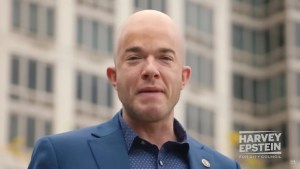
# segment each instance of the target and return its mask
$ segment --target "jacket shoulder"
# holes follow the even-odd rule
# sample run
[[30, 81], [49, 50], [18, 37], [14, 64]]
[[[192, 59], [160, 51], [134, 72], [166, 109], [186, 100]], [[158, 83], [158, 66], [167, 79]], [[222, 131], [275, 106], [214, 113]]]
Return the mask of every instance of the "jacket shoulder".
[[46, 137], [52, 141], [59, 141], [63, 142], [70, 141], [75, 141], [86, 140], [91, 138], [100, 137], [111, 133], [115, 130], [119, 129], [117, 114], [111, 119], [103, 123], [101, 123], [97, 125], [92, 126], [79, 129], [67, 132], [57, 134], [46, 136]]
[[198, 151], [199, 153], [201, 152], [207, 155], [214, 163], [215, 168], [221, 168], [240, 169], [240, 165], [234, 160], [231, 159], [223, 154], [212, 148], [204, 144], [189, 136], [188, 139], [192, 150], [193, 149], [200, 150]]

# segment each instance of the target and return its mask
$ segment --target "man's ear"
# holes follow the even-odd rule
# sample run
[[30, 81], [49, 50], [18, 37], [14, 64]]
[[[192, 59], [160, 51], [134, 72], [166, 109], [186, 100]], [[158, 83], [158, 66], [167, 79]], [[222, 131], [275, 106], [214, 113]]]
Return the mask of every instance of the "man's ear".
[[184, 66], [182, 70], [182, 85], [181, 89], [185, 88], [184, 87], [188, 82], [191, 76], [191, 68], [188, 66]]
[[112, 86], [116, 89], [117, 89], [117, 84], [116, 86], [117, 80], [117, 76], [115, 67], [108, 67], [106, 73], [108, 79]]

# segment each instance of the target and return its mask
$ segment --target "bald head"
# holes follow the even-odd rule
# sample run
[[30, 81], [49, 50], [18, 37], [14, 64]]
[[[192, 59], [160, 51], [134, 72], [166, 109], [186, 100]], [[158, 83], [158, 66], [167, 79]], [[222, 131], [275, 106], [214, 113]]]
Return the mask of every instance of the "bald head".
[[174, 22], [170, 17], [160, 12], [152, 10], [145, 10], [133, 14], [128, 18], [122, 26], [116, 39], [115, 60], [115, 67], [107, 67], [107, 76], [110, 82], [116, 89], [123, 106], [124, 118], [131, 122], [139, 125], [149, 121], [153, 126], [153, 122], [173, 123], [174, 106], [176, 105], [179, 99], [181, 91], [188, 81], [190, 77], [191, 71], [190, 67], [184, 65], [184, 51], [182, 35]]
[[120, 28], [117, 34], [115, 44], [115, 62], [120, 54], [120, 49], [122, 49], [122, 45], [125, 43], [127, 39], [131, 39], [130, 35], [141, 32], [140, 36], [143, 38], [148, 38], [153, 35], [153, 36], [162, 35], [164, 34], [172, 38], [173, 38], [174, 43], [177, 43], [178, 51], [182, 58], [184, 58], [184, 39], [179, 29], [173, 20], [167, 15], [159, 11], [153, 10], [143, 10], [133, 14], [127, 18]]

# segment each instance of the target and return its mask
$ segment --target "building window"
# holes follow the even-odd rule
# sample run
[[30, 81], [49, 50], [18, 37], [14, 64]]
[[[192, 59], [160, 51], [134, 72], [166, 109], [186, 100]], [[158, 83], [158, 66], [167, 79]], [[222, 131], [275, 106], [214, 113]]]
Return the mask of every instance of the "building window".
[[78, 17], [77, 22], [77, 43], [78, 45], [82, 45], [83, 43], [83, 19], [80, 17]]
[[300, 146], [300, 122], [297, 127], [299, 127], [297, 129], [298, 133], [297, 131], [298, 135], [298, 140], [297, 138], [298, 142], [297, 140], [298, 144], [297, 142], [299, 148]]
[[243, 76], [235, 74], [233, 77], [233, 87], [234, 97], [238, 99], [244, 99], [244, 80]]
[[272, 15], [273, 14], [281, 12], [284, 8], [284, 1], [280, 0], [234, 0], [232, 3], [234, 11], [235, 12], [239, 14], [246, 15], [251, 17], [263, 19]]
[[[236, 42], [234, 46], [235, 47], [238, 49], [243, 50], [244, 50], [249, 53], [255, 53], [255, 49], [254, 38], [255, 31], [243, 28], [239, 26], [237, 26], [241, 28], [242, 34], [241, 36], [241, 40]], [[234, 33], [236, 33], [235, 30], [234, 31], [233, 29]], [[236, 44], [239, 43], [241, 44]]]
[[49, 135], [52, 134], [52, 130], [53, 126], [52, 128], [52, 122], [48, 121], [47, 120], [44, 124], [44, 133], [45, 135]]
[[12, 23], [14, 28], [20, 28], [21, 24], [21, 0], [13, 0], [12, 2], [12, 6], [13, 10], [12, 9], [12, 14], [13, 20], [12, 18], [13, 23]]
[[77, 86], [76, 90], [77, 88], [76, 95], [78, 100], [82, 100], [82, 74], [81, 73], [77, 73], [76, 82]]
[[[54, 71], [53, 65], [48, 63], [44, 63], [33, 59], [27, 59], [23, 57], [21, 57], [17, 55], [12, 55], [11, 57], [10, 74], [11, 84], [14, 85], [18, 86], [22, 85], [28, 89], [35, 90], [39, 89], [44, 91], [48, 93], [49, 94], [53, 93], [54, 75], [53, 73]], [[38, 76], [38, 72], [41, 72], [41, 76]], [[28, 65], [26, 66], [22, 67], [24, 66], [22, 65]], [[16, 94], [18, 93], [13, 93]]]
[[38, 7], [36, 3], [29, 3], [29, 31], [33, 33], [37, 33], [38, 31]]
[[271, 77], [270, 82], [271, 80], [271, 90], [270, 94], [271, 100], [275, 100], [277, 99], [284, 98], [286, 95], [286, 88], [285, 75], [286, 74], [283, 73], [279, 74], [275, 76]]
[[271, 28], [270, 29], [270, 40], [269, 40], [271, 44], [270, 47], [271, 45], [271, 50], [278, 49], [279, 49], [285, 46], [285, 28], [284, 24], [280, 23], [281, 24], [275, 25]]
[[259, 67], [268, 65], [268, 61], [270, 60], [267, 60], [269, 51], [269, 34], [268, 30], [264, 31], [254, 31], [253, 41], [255, 45], [252, 46], [254, 46], [253, 61], [254, 66], [255, 66]]
[[33, 60], [29, 60], [28, 63], [28, 88], [32, 89], [36, 89], [37, 79], [37, 62]]
[[284, 123], [279, 126], [274, 129], [281, 132], [282, 132], [281, 141], [282, 145], [282, 149], [283, 147], [284, 149], [287, 148], [288, 144], [288, 131], [287, 124]]
[[166, 12], [166, 4], [165, 0], [135, 0], [134, 2], [135, 8], [140, 9], [152, 9], [157, 10], [162, 12]]
[[15, 85], [19, 85], [20, 81], [19, 83], [20, 75], [20, 62], [19, 58], [15, 57], [16, 56], [13, 56], [11, 62], [11, 83]]
[[270, 44], [269, 41], [269, 31], [267, 30], [263, 31], [256, 31], [254, 34], [254, 39], [255, 49], [254, 53], [257, 54], [264, 55], [262, 54], [267, 54], [269, 51], [269, 47], [270, 49], [269, 44]]
[[212, 112], [208, 111], [205, 110], [197, 106], [191, 104], [187, 104], [186, 117], [187, 115], [186, 119], [187, 129], [195, 131], [202, 135], [213, 137], [214, 135], [214, 116]]
[[77, 43], [79, 47], [83, 47], [91, 50], [97, 52], [101, 51], [104, 52], [108, 53], [112, 53], [113, 34], [112, 25], [103, 23], [103, 22], [96, 20], [91, 20], [80, 16], [77, 20]]
[[98, 82], [100, 86], [99, 89], [100, 89], [98, 94], [99, 100], [99, 104], [105, 106], [110, 107], [112, 106], [111, 102], [112, 104], [112, 94], [113, 94], [111, 89], [110, 86], [110, 85], [105, 78], [98, 78], [99, 82]]
[[238, 49], [247, 51], [252, 53], [253, 54], [265, 54], [269, 52], [270, 48], [270, 41], [269, 30], [258, 31], [254, 31], [248, 30], [241, 26], [237, 25], [233, 25], [233, 46]]
[[255, 97], [256, 95], [255, 99], [255, 103], [261, 104], [265, 104], [269, 102], [270, 100], [270, 83], [269, 79], [263, 80], [256, 80], [254, 81], [255, 85]]
[[[250, 101], [250, 100], [254, 99], [254, 103], [267, 103], [273, 100], [280, 98], [284, 98], [286, 94], [285, 86], [285, 75], [283, 74], [279, 74], [270, 78], [257, 80], [258, 79], [251, 79], [238, 74], [234, 74], [233, 79], [233, 87], [234, 97], [241, 100], [246, 99]], [[250, 92], [252, 93], [254, 94], [250, 94]]]
[[200, 56], [199, 62], [200, 60], [200, 65], [199, 63], [200, 69], [200, 82], [202, 82], [205, 86], [209, 87], [208, 86], [212, 87], [213, 85], [213, 76], [214, 78], [213, 73], [214, 75], [213, 66], [213, 61], [211, 59], [203, 58], [205, 57], [201, 58]]
[[107, 51], [111, 53], [112, 53], [113, 49], [112, 51], [113, 47], [113, 27], [111, 26], [107, 26]]
[[282, 98], [286, 96], [286, 77], [284, 73], [280, 74], [279, 74], [277, 78], [279, 78], [279, 93], [280, 91], [279, 96]]
[[296, 33], [294, 34], [296, 34], [295, 39], [296, 37], [295, 41], [296, 39], [296, 46], [300, 48], [300, 23], [298, 23], [295, 25], [296, 29]]
[[114, 13], [114, 8], [115, 0], [77, 0], [78, 7], [79, 6], [84, 6], [89, 8], [87, 9], [102, 11], [109, 13]]
[[279, 43], [278, 47], [283, 47], [285, 44], [285, 28], [283, 24], [279, 24], [277, 27], [278, 31], [278, 35]]
[[49, 37], [53, 37], [54, 35], [55, 19], [54, 13], [54, 9], [52, 8], [47, 8], [46, 13], [46, 32]]
[[197, 54], [188, 51], [186, 59], [187, 65], [190, 65], [191, 68], [193, 73], [192, 72], [191, 83], [198, 85], [200, 85], [204, 87], [208, 87], [208, 88], [213, 86], [213, 61], [210, 59], [199, 56]]
[[134, 3], [136, 8], [137, 8], [148, 9], [146, 8], [150, 5], [148, 5], [148, 0], [135, 0]]
[[233, 46], [238, 49], [243, 49], [243, 30], [241, 26], [235, 25], [233, 27]]
[[107, 34], [108, 38], [108, 44], [107, 51], [111, 53], [113, 52], [113, 27], [112, 26], [108, 26]]
[[[234, 58], [239, 58], [239, 62], [244, 62], [250, 65], [257, 67], [267, 66], [283, 58], [283, 56], [275, 56], [272, 52], [277, 50], [282, 49], [285, 44], [284, 37], [284, 25], [282, 24], [275, 25], [269, 29], [261, 30], [251, 30], [240, 25], [234, 24], [232, 28], [232, 44], [234, 48], [241, 52], [245, 52], [245, 55], [241, 54], [242, 53], [235, 54]], [[249, 57], [247, 58], [240, 58], [242, 57]]]
[[186, 6], [185, 4], [186, 10], [185, 8], [186, 12], [185, 19], [187, 25], [191, 27], [196, 28], [198, 27], [198, 21], [196, 15], [197, 17], [197, 9], [198, 9], [197, 5], [195, 5], [191, 2], [190, 1], [186, 1]]
[[94, 35], [92, 36], [97, 36], [98, 39], [100, 39], [100, 50], [104, 51], [108, 51], [107, 48], [109, 42], [108, 37], [109, 39], [108, 34], [108, 26], [104, 25], [106, 24], [99, 23], [99, 35]]
[[297, 73], [296, 78], [296, 86], [297, 88], [296, 89], [298, 98], [299, 96], [300, 98], [300, 73]]
[[240, 92], [242, 92], [242, 96], [241, 99], [246, 99], [244, 100], [254, 103], [254, 101], [255, 103], [256, 93], [252, 91], [256, 91], [256, 81], [255, 81], [252, 79], [248, 78], [244, 78], [241, 76], [242, 80], [243, 78], [242, 83], [244, 83], [238, 86], [243, 86], [242, 90], [244, 90]]
[[91, 90], [92, 95], [92, 99], [91, 99], [93, 104], [97, 104], [98, 100], [98, 96], [97, 98], [98, 92], [98, 78], [96, 76], [92, 76], [92, 87], [91, 88], [92, 92]]
[[[105, 24], [101, 23], [99, 23], [100, 28], [99, 33], [98, 39], [100, 40], [100, 50], [104, 51], [108, 53], [111, 53], [112, 51], [112, 46], [111, 48], [113, 39], [112, 31], [113, 33], [112, 28], [112, 26], [110, 25]], [[96, 36], [95, 34], [94, 36]]]
[[9, 129], [9, 141], [12, 142], [16, 139], [18, 135], [18, 131], [19, 123], [18, 116], [14, 114], [10, 114]]
[[99, 46], [98, 40], [99, 34], [98, 32], [99, 30], [98, 22], [94, 21], [92, 23], [92, 36], [93, 34], [92, 41], [93, 41], [92, 43], [92, 47], [95, 51], [96, 50], [100, 47]]
[[281, 73], [271, 77], [260, 79], [251, 78], [238, 74], [233, 74], [233, 94], [234, 98], [243, 101], [247, 101], [254, 105], [253, 110], [254, 115], [266, 115], [264, 114], [279, 112], [285, 108], [286, 85], [285, 78], [285, 74]]
[[[55, 31], [55, 13], [53, 5], [46, 3], [34, 1], [20, 0], [12, 0], [12, 27], [15, 28], [19, 28], [14, 30], [15, 31], [21, 31], [18, 33], [25, 33], [25, 36], [28, 32], [32, 35], [35, 35], [35, 37], [46, 37], [50, 38], [54, 37]], [[22, 16], [25, 15], [25, 17]]]
[[[196, 73], [199, 72], [198, 69], [199, 65], [198, 67], [198, 58], [199, 57], [195, 56], [195, 54], [188, 51], [187, 50], [186, 59], [186, 64], [190, 66], [191, 68], [192, 73], [191, 77], [190, 81], [191, 79], [191, 83], [195, 83], [197, 84], [199, 80], [198, 79], [198, 75]], [[194, 73], [195, 72], [195, 75]]]
[[190, 1], [186, 1], [186, 16], [185, 14], [186, 22], [187, 26], [191, 27], [201, 32], [203, 32], [211, 34], [213, 33], [213, 11], [210, 9], [204, 6]]
[[253, 0], [253, 9], [252, 7], [253, 11], [253, 16], [258, 18], [262, 18], [267, 16], [267, 13], [268, 9], [267, 11], [268, 0]]
[[166, 12], [166, 1], [164, 0], [152, 0], [152, 9], [157, 10], [162, 12]]
[[9, 137], [9, 142], [13, 144], [15, 143], [16, 139], [24, 139], [26, 147], [28, 148], [32, 148], [36, 139], [37, 138], [46, 135], [52, 134], [52, 122], [48, 120], [44, 119], [39, 119], [31, 116], [27, 116], [22, 113], [24, 112], [12, 112], [14, 113], [10, 113], [9, 126], [9, 133], [8, 131]]
[[80, 101], [92, 104], [93, 105], [99, 105], [108, 107], [112, 107], [112, 96], [113, 94], [108, 82], [105, 78], [95, 75], [87, 73], [82, 72], [78, 72], [77, 75], [77, 85], [76, 89], [77, 95], [77, 100]]
[[33, 147], [35, 141], [36, 129], [36, 123], [35, 125], [36, 120], [34, 118], [30, 117], [28, 117], [27, 120], [26, 136], [26, 143], [27, 147]]
[[212, 10], [208, 9], [209, 8], [199, 6], [198, 11], [199, 9], [198, 13], [199, 21], [198, 19], [198, 24], [199, 30], [202, 30], [203, 32], [212, 33], [213, 31], [213, 25], [212, 27], [213, 23], [212, 21], [213, 19], [213, 15]]
[[106, 103], [108, 107], [112, 107], [113, 105], [113, 88], [111, 84], [109, 83], [107, 83], [107, 98], [106, 96], [107, 100], [106, 99], [107, 103]]
[[243, 124], [234, 122], [233, 127], [234, 131], [239, 132], [239, 131], [250, 130]]
[[46, 66], [45, 70], [46, 68], [45, 75], [46, 73], [45, 77], [46, 79], [45, 78], [46, 83], [45, 84], [45, 88], [46, 92], [52, 93], [53, 91], [53, 69], [52, 65], [46, 65]]

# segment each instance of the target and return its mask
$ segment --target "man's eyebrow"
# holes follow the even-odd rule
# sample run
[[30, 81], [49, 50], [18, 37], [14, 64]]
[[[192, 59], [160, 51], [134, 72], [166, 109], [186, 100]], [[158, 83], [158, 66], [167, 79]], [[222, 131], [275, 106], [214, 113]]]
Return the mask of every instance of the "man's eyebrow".
[[164, 53], [169, 53], [169, 52], [174, 54], [175, 56], [176, 53], [173, 49], [169, 48], [159, 48], [158, 51]]
[[[143, 51], [142, 47], [136, 46], [132, 46], [134, 47], [130, 47], [125, 50], [125, 52], [131, 52], [138, 53]], [[169, 53], [169, 52], [174, 54], [175, 55], [176, 53], [173, 49], [169, 48], [160, 48], [156, 51], [163, 53]]]
[[134, 47], [130, 47], [125, 50], [125, 52], [133, 52], [137, 53], [142, 51], [142, 48], [137, 46], [132, 46]]

